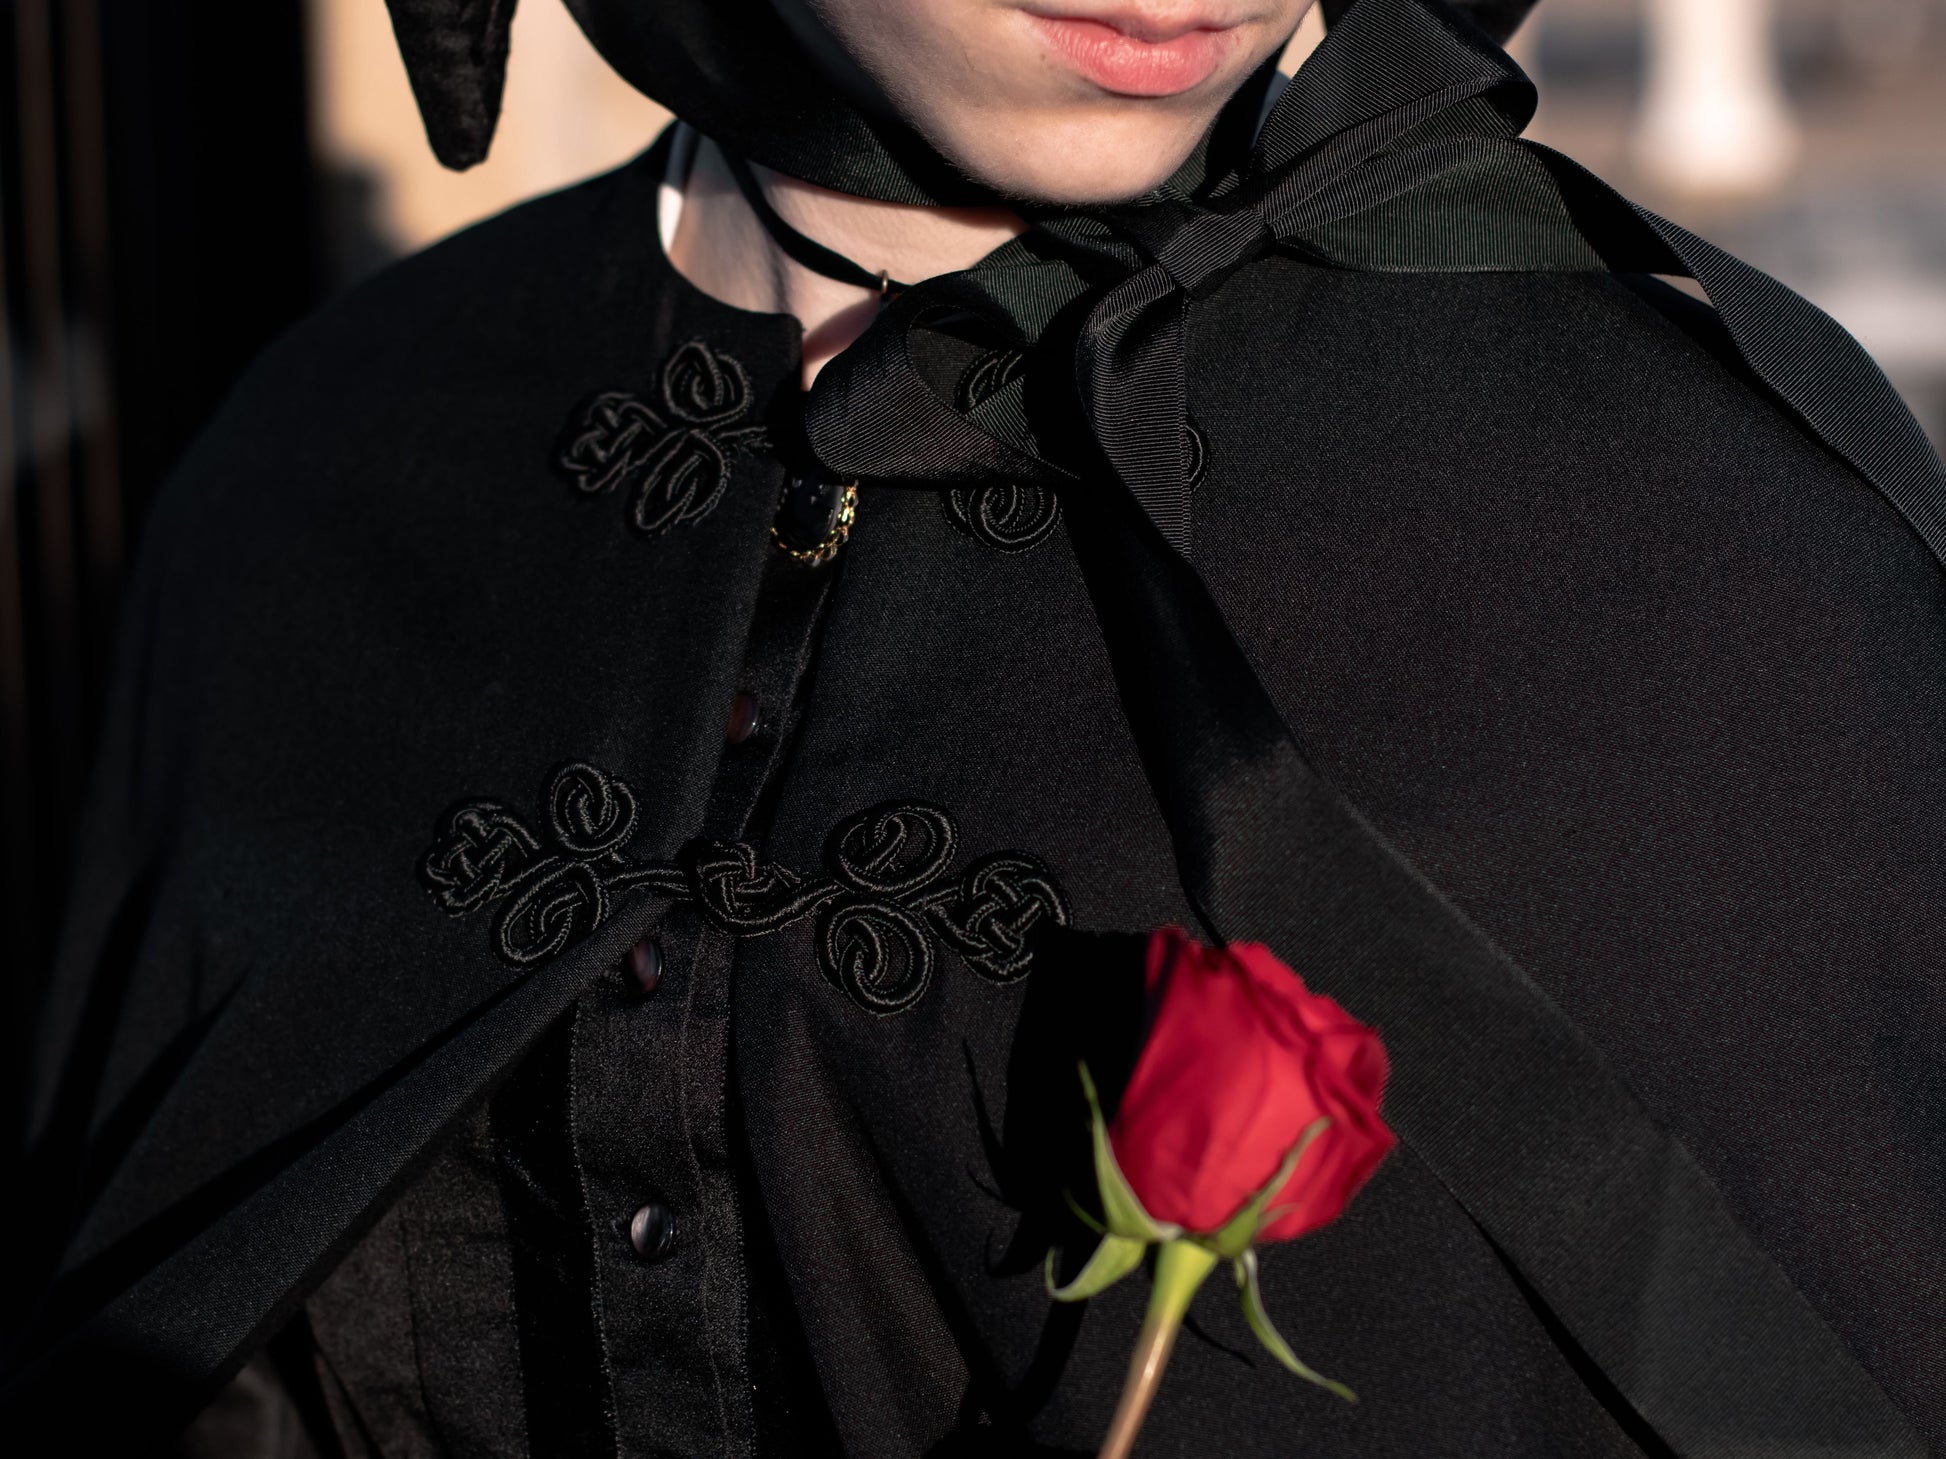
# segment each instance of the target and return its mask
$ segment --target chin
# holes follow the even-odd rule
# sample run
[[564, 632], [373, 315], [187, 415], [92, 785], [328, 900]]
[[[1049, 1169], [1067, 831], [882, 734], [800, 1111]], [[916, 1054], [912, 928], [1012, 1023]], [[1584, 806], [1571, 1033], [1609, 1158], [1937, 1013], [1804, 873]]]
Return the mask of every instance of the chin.
[[1138, 107], [1118, 115], [1091, 107], [983, 118], [980, 124], [937, 128], [928, 140], [967, 175], [1010, 198], [1041, 203], [1085, 205], [1117, 202], [1148, 192], [1169, 178], [1189, 156], [1209, 123], [1206, 116]]

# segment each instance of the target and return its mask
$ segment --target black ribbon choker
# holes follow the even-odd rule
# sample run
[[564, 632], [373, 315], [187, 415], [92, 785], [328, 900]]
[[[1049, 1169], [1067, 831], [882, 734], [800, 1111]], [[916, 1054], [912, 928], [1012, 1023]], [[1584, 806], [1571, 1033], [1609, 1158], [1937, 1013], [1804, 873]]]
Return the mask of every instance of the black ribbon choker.
[[741, 157], [724, 152], [725, 161], [746, 202], [771, 238], [788, 257], [813, 272], [847, 285], [878, 291], [883, 297], [906, 288], [905, 284], [890, 280], [885, 272], [872, 273], [845, 256], [803, 234], [779, 215], [747, 162]]

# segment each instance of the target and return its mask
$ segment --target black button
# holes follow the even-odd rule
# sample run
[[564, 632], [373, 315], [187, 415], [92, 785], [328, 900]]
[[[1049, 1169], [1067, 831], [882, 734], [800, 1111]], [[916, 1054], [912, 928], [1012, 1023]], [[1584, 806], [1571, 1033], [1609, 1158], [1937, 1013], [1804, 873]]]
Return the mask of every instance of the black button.
[[733, 699], [726, 731], [726, 738], [730, 744], [742, 744], [754, 737], [761, 727], [761, 713], [757, 698], [747, 691], [739, 691]]
[[643, 939], [630, 950], [626, 960], [626, 967], [643, 994], [653, 993], [659, 985], [663, 964], [663, 955], [659, 943], [653, 939]]
[[675, 1240], [675, 1225], [672, 1213], [662, 1204], [653, 1202], [643, 1206], [635, 1212], [628, 1224], [628, 1238], [637, 1255], [646, 1261], [658, 1261], [666, 1257], [673, 1248]]

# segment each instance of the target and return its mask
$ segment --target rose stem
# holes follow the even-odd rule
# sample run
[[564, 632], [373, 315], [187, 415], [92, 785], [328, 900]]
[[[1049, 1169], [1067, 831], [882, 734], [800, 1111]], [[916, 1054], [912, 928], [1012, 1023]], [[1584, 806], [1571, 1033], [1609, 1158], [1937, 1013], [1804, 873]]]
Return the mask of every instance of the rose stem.
[[1161, 1244], [1157, 1253], [1151, 1298], [1132, 1358], [1118, 1407], [1100, 1452], [1100, 1459], [1127, 1459], [1154, 1396], [1177, 1335], [1195, 1293], [1219, 1260], [1214, 1253], [1190, 1241], [1178, 1239]]

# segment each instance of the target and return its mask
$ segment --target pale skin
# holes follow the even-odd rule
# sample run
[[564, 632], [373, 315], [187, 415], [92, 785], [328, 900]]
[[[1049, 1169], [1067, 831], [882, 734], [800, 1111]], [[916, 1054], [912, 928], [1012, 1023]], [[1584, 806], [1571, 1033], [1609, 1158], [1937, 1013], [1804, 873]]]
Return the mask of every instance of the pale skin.
[[[1056, 202], [1101, 202], [1139, 195], [1174, 173], [1245, 78], [1286, 43], [1314, 0], [774, 0], [803, 26], [815, 22], [942, 156], [1004, 195]], [[698, 150], [670, 256], [676, 268], [701, 290], [737, 308], [794, 315], [805, 327], [804, 384], [864, 331], [878, 306], [877, 294], [824, 278], [786, 257], [750, 212], [713, 143]], [[1011, 208], [919, 208], [845, 195], [756, 168], [771, 205], [794, 228], [870, 270], [908, 283], [969, 267], [1025, 228]]]

